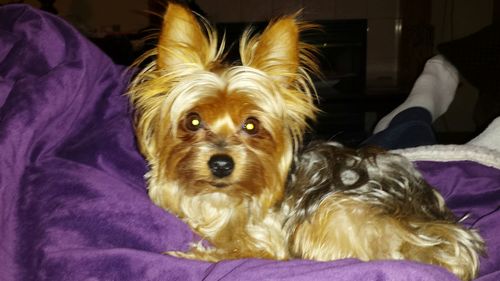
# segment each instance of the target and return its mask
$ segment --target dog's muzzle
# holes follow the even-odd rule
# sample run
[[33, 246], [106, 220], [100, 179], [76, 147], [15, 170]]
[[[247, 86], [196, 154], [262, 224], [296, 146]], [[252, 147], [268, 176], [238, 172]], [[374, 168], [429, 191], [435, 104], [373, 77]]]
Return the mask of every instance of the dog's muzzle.
[[213, 175], [218, 178], [221, 178], [229, 176], [232, 172], [234, 168], [234, 163], [233, 159], [229, 156], [224, 154], [219, 154], [211, 157], [208, 162], [208, 165]]

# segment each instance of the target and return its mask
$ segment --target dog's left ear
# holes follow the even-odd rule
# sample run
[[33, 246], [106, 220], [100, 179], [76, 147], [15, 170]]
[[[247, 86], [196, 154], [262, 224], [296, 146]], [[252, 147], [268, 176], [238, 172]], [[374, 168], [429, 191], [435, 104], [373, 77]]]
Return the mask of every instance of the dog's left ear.
[[299, 35], [299, 26], [296, 20], [293, 16], [283, 18], [279, 19], [269, 25], [259, 37], [250, 39], [246, 42], [245, 37], [243, 38], [240, 51], [243, 64], [256, 68], [265, 72], [278, 81], [284, 83], [288, 83], [293, 80], [297, 74], [300, 62]]

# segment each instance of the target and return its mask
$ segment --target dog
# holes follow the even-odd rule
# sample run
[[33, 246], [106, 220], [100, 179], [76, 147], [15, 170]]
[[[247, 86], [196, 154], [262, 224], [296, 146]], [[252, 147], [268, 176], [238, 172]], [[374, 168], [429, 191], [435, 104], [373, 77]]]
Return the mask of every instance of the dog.
[[[148, 194], [155, 204], [175, 214], [211, 245], [195, 243], [188, 252], [166, 252], [174, 256], [215, 262], [226, 259], [257, 258], [284, 260], [295, 258], [323, 260], [350, 257], [366, 260], [392, 258], [406, 258], [444, 266], [465, 280], [474, 275], [477, 269], [477, 252], [482, 248], [482, 241], [478, 235], [455, 224], [441, 197], [428, 186], [408, 163], [398, 164], [402, 157], [391, 156], [347, 157], [348, 153], [330, 145], [322, 146], [299, 153], [305, 131], [318, 112], [311, 75], [318, 72], [314, 47], [299, 40], [301, 32], [316, 27], [297, 20], [297, 14], [276, 19], [269, 24], [261, 34], [248, 29], [242, 35], [239, 47], [241, 62], [229, 64], [224, 61], [224, 38], [219, 43], [217, 31], [201, 17], [197, 18], [189, 9], [179, 4], [169, 3], [165, 13], [157, 47], [138, 61], [154, 58], [132, 81], [128, 93], [135, 112], [135, 127], [138, 146], [148, 163]], [[340, 161], [330, 163], [323, 152]], [[384, 174], [390, 167], [393, 177]], [[350, 236], [349, 229], [356, 229], [356, 233]], [[365, 233], [364, 224], [373, 233]], [[407, 201], [411, 201], [411, 209], [406, 208]]]

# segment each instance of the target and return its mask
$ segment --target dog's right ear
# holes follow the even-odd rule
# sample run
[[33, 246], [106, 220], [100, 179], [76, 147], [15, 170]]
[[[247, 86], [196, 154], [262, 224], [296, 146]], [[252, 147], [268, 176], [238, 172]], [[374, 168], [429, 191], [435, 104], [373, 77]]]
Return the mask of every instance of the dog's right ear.
[[176, 3], [169, 3], [163, 19], [163, 23], [159, 38], [157, 49], [158, 53], [157, 60], [157, 65], [162, 69], [172, 70], [187, 64], [191, 65], [195, 64], [199, 66], [206, 66], [210, 61], [210, 53], [209, 42], [200, 25], [196, 18], [188, 8]]

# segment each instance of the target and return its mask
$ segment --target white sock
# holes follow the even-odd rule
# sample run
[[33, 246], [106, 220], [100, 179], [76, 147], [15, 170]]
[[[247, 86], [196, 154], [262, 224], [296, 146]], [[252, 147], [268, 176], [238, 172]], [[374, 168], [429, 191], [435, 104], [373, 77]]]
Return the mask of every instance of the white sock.
[[486, 147], [500, 152], [500, 117], [495, 118], [484, 131], [476, 137], [467, 143], [469, 144]]
[[427, 61], [422, 72], [416, 81], [406, 100], [395, 109], [380, 120], [375, 127], [373, 133], [379, 132], [387, 128], [392, 119], [399, 113], [404, 110], [409, 108], [418, 106], [426, 109], [431, 113], [433, 122], [435, 120], [447, 111], [449, 106], [454, 99], [457, 86], [459, 82], [459, 74], [455, 67], [448, 62], [443, 56], [437, 55]]

